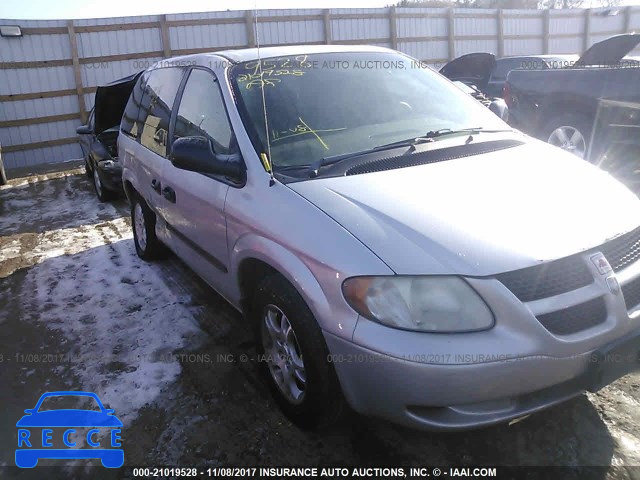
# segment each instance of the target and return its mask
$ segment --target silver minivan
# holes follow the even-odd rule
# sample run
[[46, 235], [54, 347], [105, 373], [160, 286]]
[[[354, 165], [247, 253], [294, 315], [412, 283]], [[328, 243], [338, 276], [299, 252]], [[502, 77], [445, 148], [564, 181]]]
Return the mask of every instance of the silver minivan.
[[142, 74], [132, 92], [121, 124], [119, 154], [123, 164], [123, 186], [130, 201], [135, 247], [140, 257], [148, 261], [172, 250], [247, 318], [255, 329], [259, 362], [282, 410], [299, 425], [310, 427], [334, 423], [345, 407], [416, 428], [454, 430], [483, 426], [522, 417], [587, 391], [595, 391], [637, 368], [640, 349], [640, 202], [633, 193], [606, 173], [568, 153], [515, 131], [439, 74], [407, 56], [386, 48], [332, 45], [234, 50], [163, 60]]

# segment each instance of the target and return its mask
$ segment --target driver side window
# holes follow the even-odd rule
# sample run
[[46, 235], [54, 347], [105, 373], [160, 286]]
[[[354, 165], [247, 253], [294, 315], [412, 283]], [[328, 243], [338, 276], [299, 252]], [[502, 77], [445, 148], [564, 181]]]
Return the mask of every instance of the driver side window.
[[187, 81], [177, 114], [174, 135], [174, 139], [189, 136], [198, 136], [207, 138], [211, 141], [214, 151], [219, 154], [230, 154], [235, 152], [235, 144], [232, 130], [229, 122], [218, 82], [212, 74], [204, 70], [193, 68]]

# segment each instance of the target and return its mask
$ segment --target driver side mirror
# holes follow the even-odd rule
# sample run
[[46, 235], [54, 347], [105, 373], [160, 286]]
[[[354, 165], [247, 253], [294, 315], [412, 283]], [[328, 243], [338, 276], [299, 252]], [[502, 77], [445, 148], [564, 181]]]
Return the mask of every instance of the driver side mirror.
[[199, 136], [192, 136], [190, 137], [182, 137], [175, 140], [172, 145], [169, 159], [176, 168], [200, 173], [221, 175], [230, 177], [239, 180], [243, 178], [242, 164], [240, 154], [224, 155], [215, 153], [209, 139]]
[[76, 128], [76, 133], [79, 134], [83, 135], [86, 134], [92, 134], [93, 132], [92, 128], [88, 125], [83, 125]]

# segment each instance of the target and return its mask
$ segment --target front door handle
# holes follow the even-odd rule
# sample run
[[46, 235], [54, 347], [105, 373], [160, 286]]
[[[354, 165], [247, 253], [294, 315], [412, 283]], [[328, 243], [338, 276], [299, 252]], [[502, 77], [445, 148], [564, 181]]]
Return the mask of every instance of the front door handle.
[[176, 203], [176, 195], [174, 190], [170, 187], [164, 187], [162, 190], [162, 194], [168, 201], [172, 203]]
[[161, 193], [161, 184], [159, 180], [153, 179], [151, 182], [151, 188], [159, 194]]

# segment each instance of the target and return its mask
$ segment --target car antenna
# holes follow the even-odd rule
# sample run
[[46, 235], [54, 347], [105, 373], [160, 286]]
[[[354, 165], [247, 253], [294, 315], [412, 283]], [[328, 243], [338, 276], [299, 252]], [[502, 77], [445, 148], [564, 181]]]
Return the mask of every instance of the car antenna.
[[254, 7], [255, 15], [254, 13], [255, 21], [255, 33], [258, 61], [258, 66], [260, 78], [263, 111], [264, 117], [267, 149], [267, 153], [263, 152], [260, 153], [260, 158], [266, 171], [269, 173], [270, 177], [269, 186], [273, 186], [275, 183], [271, 161], [271, 154], [269, 134], [268, 119], [264, 87], [264, 83], [262, 65], [260, 53], [260, 42], [258, 24], [258, 15], [257, 0], [255, 0]]

